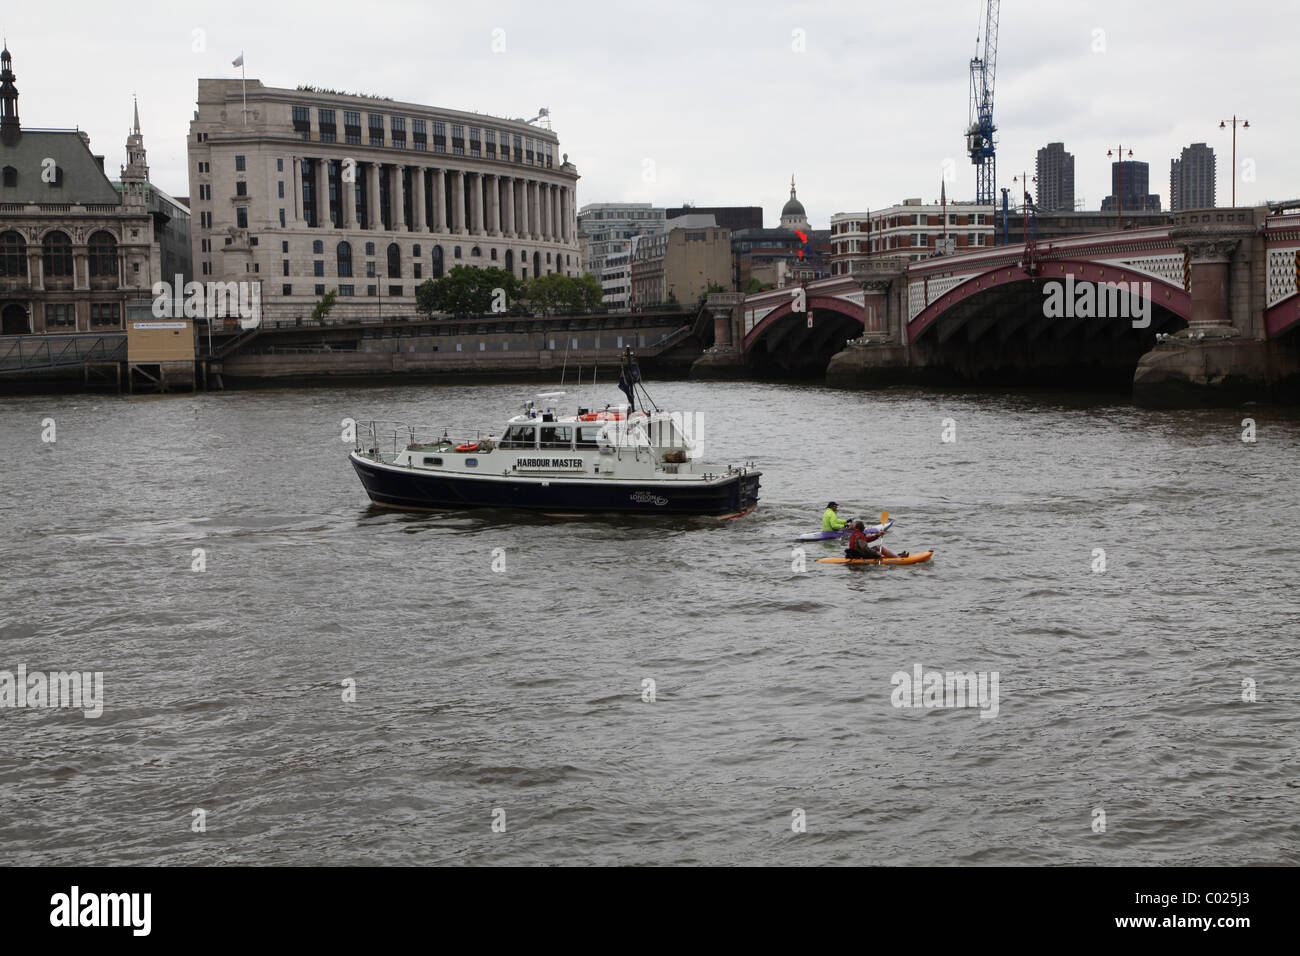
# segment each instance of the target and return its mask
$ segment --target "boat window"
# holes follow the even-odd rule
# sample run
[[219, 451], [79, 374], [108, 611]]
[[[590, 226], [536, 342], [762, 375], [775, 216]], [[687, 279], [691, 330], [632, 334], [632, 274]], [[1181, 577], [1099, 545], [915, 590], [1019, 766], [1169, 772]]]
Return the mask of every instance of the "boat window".
[[572, 446], [573, 430], [570, 426], [559, 426], [543, 425], [541, 429], [541, 448], [568, 448]]
[[530, 448], [535, 447], [535, 437], [536, 427], [532, 425], [512, 425], [507, 430], [500, 443], [500, 448]]
[[479, 464], [476, 458], [465, 458], [464, 464], [468, 467], [475, 467]]
[[425, 466], [440, 466], [444, 463], [441, 457], [434, 457], [426, 456], [422, 459]]
[[580, 426], [577, 430], [577, 447], [597, 447], [599, 435], [602, 426]]

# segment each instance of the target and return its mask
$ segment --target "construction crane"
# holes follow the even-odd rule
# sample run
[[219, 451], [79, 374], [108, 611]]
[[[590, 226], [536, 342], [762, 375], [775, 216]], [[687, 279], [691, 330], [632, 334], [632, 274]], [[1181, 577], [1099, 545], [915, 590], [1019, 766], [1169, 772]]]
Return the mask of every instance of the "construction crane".
[[996, 166], [993, 112], [1000, 0], [986, 0], [983, 56], [978, 35], [976, 42], [976, 56], [970, 60], [971, 95], [968, 127], [966, 132], [967, 150], [972, 162], [976, 167], [976, 203], [991, 205], [995, 203], [996, 183]]

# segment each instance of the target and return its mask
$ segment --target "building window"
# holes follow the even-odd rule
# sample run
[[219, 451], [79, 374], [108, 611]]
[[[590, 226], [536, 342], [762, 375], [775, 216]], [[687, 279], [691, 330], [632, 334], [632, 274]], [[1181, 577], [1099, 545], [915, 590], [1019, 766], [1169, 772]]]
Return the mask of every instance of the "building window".
[[366, 266], [366, 276], [369, 278], [374, 278], [376, 274], [376, 269], [374, 261], [367, 261]]
[[75, 304], [46, 304], [46, 325], [47, 329], [51, 327], [75, 326], [76, 322], [75, 313]]
[[365, 254], [368, 256], [373, 256], [375, 253], [375, 245], [373, 241], [367, 241], [365, 245]]
[[323, 260], [314, 260], [313, 265], [313, 275], [319, 277], [324, 277], [324, 264]]
[[422, 263], [416, 262], [413, 265], [413, 278], [417, 279], [417, 280], [422, 278]]
[[465, 126], [453, 124], [451, 129], [452, 135], [452, 153], [456, 155], [465, 155]]
[[247, 196], [247, 182], [243, 180], [238, 180], [236, 183], [236, 196]]
[[403, 294], [403, 286], [399, 285], [390, 285], [388, 289], [388, 293], [390, 297], [401, 297]]
[[516, 134], [513, 138], [513, 160], [517, 163], [523, 162], [523, 154], [522, 137]]
[[471, 127], [469, 140], [470, 156], [481, 156], [481, 129]]
[[421, 255], [421, 248], [420, 244], [414, 244], [412, 251], [412, 258], [419, 258]]
[[323, 240], [313, 240], [313, 255], [319, 255], [323, 253]]
[[316, 284], [314, 288], [314, 294], [318, 296], [323, 296], [325, 293], [325, 286], [322, 284]]
[[446, 131], [445, 124], [440, 122], [433, 122], [433, 139], [435, 152], [446, 153]]
[[292, 284], [282, 284], [282, 295], [287, 296], [292, 295]]
[[368, 114], [369, 134], [369, 144], [373, 146], [384, 146], [384, 130], [383, 115]]
[[236, 222], [237, 228], [244, 229], [248, 227], [248, 222], [247, 207], [240, 206], [236, 208]]
[[392, 243], [388, 246], [387, 253], [387, 258], [388, 276], [391, 278], [399, 278], [401, 275], [401, 266], [400, 249], [397, 243]]
[[392, 146], [395, 148], [406, 148], [406, 142], [405, 119], [402, 117], [392, 117], [390, 121], [391, 127]]
[[120, 326], [120, 307], [118, 303], [92, 303], [90, 309], [90, 326]]
[[490, 258], [492, 261], [496, 261], [498, 256], [497, 255], [498, 251], [494, 246], [490, 251]]
[[462, 257], [461, 248], [460, 246], [454, 246], [453, 257], [459, 259]]
[[71, 277], [73, 273], [73, 259], [71, 242], [67, 234], [60, 231], [56, 231], [47, 235], [43, 242], [44, 271], [46, 276], [55, 277]]
[[116, 239], [110, 234], [99, 230], [90, 237], [88, 245], [90, 276], [104, 278], [116, 278], [118, 274], [118, 260]]
[[282, 229], [286, 227], [286, 212], [284, 208], [280, 208], [278, 211], [279, 217], [279, 224]]
[[246, 171], [245, 155], [235, 155], [235, 165], [236, 171]]
[[12, 278], [26, 276], [27, 270], [26, 244], [21, 235], [15, 231], [7, 231], [0, 234], [0, 277]]
[[309, 108], [301, 106], [294, 106], [292, 109], [292, 118], [294, 131], [299, 134], [301, 139], [306, 140], [310, 140], [310, 115]]
[[480, 247], [474, 246], [476, 247], [472, 247], [470, 255], [476, 258], [481, 256], [481, 252]]
[[443, 252], [441, 246], [434, 245], [431, 252], [431, 277], [436, 279], [443, 277]]
[[372, 284], [367, 286], [367, 293], [366, 293], [368, 297], [374, 297], [376, 294], [376, 286]]
[[336, 251], [338, 276], [342, 277], [352, 277], [352, 255], [350, 243], [346, 241], [340, 241], [337, 246]]
[[17, 183], [17, 171], [15, 167], [7, 165], [3, 169], [3, 187], [16, 187]]
[[340, 296], [347, 296], [349, 297], [354, 296], [354, 285], [350, 284], [340, 284], [338, 288]]
[[290, 275], [290, 260], [284, 259], [282, 262], [282, 275], [286, 277]]

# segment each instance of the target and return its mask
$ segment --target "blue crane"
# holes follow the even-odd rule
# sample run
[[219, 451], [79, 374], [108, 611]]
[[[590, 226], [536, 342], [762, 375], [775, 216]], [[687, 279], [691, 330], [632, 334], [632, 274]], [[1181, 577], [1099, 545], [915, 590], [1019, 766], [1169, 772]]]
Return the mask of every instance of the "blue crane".
[[976, 42], [976, 55], [970, 62], [971, 95], [970, 102], [969, 123], [966, 134], [968, 154], [976, 168], [976, 203], [991, 205], [995, 203], [996, 181], [996, 166], [993, 112], [1000, 0], [985, 0], [984, 50], [981, 57], [979, 37]]

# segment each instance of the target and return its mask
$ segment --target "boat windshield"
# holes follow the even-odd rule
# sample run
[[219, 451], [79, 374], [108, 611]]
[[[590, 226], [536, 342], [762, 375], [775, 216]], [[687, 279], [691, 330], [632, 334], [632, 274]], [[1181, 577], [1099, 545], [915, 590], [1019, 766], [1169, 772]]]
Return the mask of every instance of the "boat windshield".
[[531, 424], [517, 424], [509, 426], [498, 444], [500, 448], [531, 448], [536, 447], [536, 426]]

